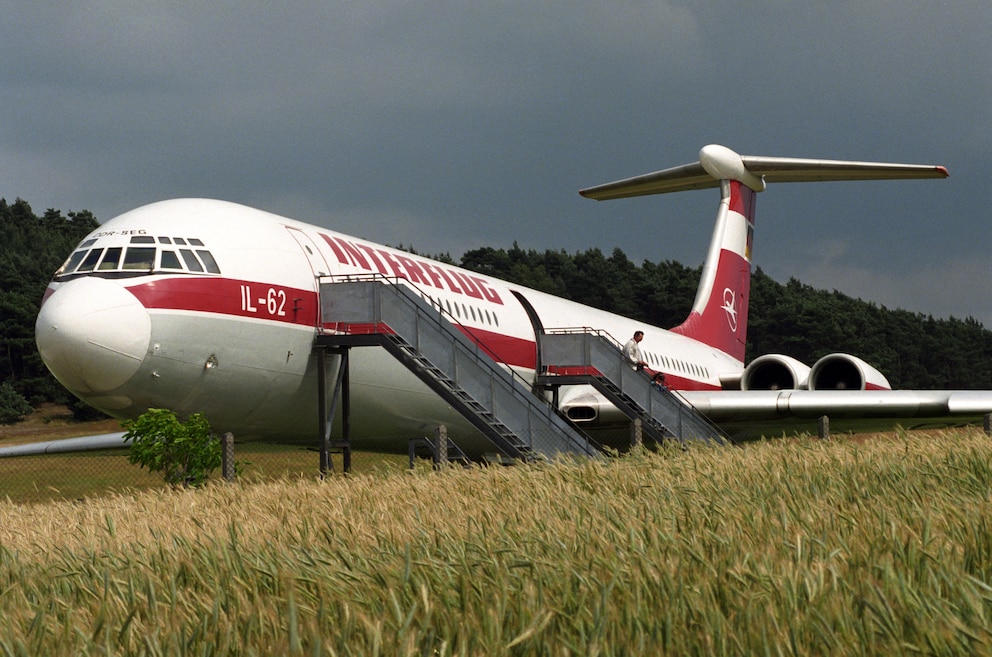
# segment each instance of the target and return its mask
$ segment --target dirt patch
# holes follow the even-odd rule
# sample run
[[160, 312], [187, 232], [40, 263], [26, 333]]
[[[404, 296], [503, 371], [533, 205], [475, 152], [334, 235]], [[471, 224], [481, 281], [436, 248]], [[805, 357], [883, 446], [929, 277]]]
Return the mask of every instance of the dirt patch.
[[109, 433], [121, 431], [120, 420], [110, 419], [82, 422], [74, 419], [70, 410], [65, 405], [44, 404], [23, 420], [13, 424], [0, 425], [0, 445], [12, 445], [81, 436]]

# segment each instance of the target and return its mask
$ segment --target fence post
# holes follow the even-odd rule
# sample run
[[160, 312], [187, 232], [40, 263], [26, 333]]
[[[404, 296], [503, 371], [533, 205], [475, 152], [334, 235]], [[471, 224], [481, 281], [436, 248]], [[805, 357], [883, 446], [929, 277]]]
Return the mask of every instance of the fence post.
[[448, 462], [448, 442], [446, 425], [440, 425], [436, 428], [435, 433], [437, 444], [435, 466], [440, 468], [447, 466]]
[[230, 432], [226, 432], [223, 436], [221, 441], [222, 461], [222, 476], [224, 480], [229, 482], [234, 481], [235, 477], [234, 444], [234, 435]]
[[983, 428], [986, 435], [992, 436], [992, 413], [988, 413], [983, 416]]
[[819, 418], [818, 427], [818, 436], [821, 440], [830, 438], [829, 419], [828, 415], [824, 415]]
[[636, 418], [632, 420], [630, 427], [630, 443], [632, 450], [642, 444], [642, 422], [640, 418]]

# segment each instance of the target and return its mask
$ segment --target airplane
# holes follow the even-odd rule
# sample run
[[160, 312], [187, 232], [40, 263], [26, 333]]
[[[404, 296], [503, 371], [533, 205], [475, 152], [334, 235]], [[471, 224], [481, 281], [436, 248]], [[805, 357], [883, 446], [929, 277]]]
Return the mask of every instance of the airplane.
[[[809, 366], [780, 353], [763, 355], [744, 366], [756, 195], [773, 182], [946, 178], [943, 166], [745, 156], [719, 145], [707, 145], [696, 162], [581, 190], [583, 197], [604, 200], [716, 187], [721, 194], [715, 226], [693, 307], [685, 322], [668, 330], [394, 248], [230, 202], [189, 198], [151, 203], [113, 218], [88, 235], [54, 274], [36, 321], [36, 344], [47, 367], [69, 392], [114, 418], [133, 419], [151, 407], [169, 408], [181, 416], [202, 412], [218, 432], [233, 432], [238, 439], [314, 443], [317, 412], [315, 335], [337, 328], [321, 314], [319, 281], [373, 274], [398, 280], [442, 310], [465, 336], [490, 350], [507, 367], [532, 382], [537, 374], [537, 332], [558, 327], [591, 327], [620, 341], [643, 330], [642, 351], [651, 368], [664, 373], [667, 386], [713, 421], [743, 435], [749, 427], [785, 421], [799, 423], [820, 417], [897, 421], [970, 421], [992, 411], [991, 391], [895, 391], [874, 367], [852, 354], [830, 354]], [[354, 349], [350, 358], [351, 436], [356, 448], [406, 452], [409, 437], [430, 434], [439, 424], [478, 453], [477, 430], [383, 348]], [[595, 429], [627, 420], [588, 384], [564, 388], [557, 400], [562, 412], [580, 426]]]

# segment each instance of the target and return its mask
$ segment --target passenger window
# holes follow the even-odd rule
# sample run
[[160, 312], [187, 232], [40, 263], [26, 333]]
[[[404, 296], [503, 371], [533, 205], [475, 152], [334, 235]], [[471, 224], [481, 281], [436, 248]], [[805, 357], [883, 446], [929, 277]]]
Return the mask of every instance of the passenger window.
[[125, 270], [151, 270], [154, 265], [156, 249], [153, 247], [128, 247], [122, 267]]
[[163, 250], [161, 254], [161, 262], [160, 267], [164, 269], [182, 269], [182, 265], [176, 252], [171, 250]]
[[100, 257], [103, 253], [103, 249], [92, 249], [80, 265], [78, 271], [92, 271], [95, 267]]
[[97, 269], [102, 271], [105, 270], [114, 270], [118, 268], [121, 256], [123, 251], [122, 247], [112, 247], [107, 249], [104, 257]]
[[212, 255], [209, 251], [203, 250], [197, 250], [196, 252], [202, 261], [208, 272], [218, 274], [220, 273], [220, 269]]
[[192, 251], [188, 249], [181, 249], [180, 253], [188, 269], [195, 272], [202, 272], [203, 268]]

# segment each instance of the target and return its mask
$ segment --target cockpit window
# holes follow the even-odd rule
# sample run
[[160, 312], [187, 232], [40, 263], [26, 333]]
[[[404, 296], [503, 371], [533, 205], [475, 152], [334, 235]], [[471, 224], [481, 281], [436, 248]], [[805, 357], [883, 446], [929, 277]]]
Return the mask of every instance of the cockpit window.
[[169, 250], [162, 250], [161, 257], [160, 267], [164, 269], [182, 269], [182, 265], [175, 251]]
[[[204, 247], [201, 239], [168, 236], [131, 235], [126, 238], [131, 246], [121, 246], [120, 238], [116, 237], [116, 244], [107, 247], [107, 242], [113, 243], [115, 236], [88, 239], [82, 242], [55, 274], [56, 280], [85, 275], [91, 275], [114, 278], [138, 276], [159, 272], [208, 274], [220, 274], [221, 270], [211, 252], [205, 248], [175, 248], [171, 245]], [[89, 248], [100, 242], [100, 246]]]
[[220, 273], [220, 269], [212, 255], [209, 251], [198, 249], [196, 252], [206, 268], [208, 272], [218, 274]]
[[103, 259], [98, 266], [98, 270], [102, 271], [109, 270], [113, 270], [118, 268], [123, 250], [121, 247], [111, 247], [106, 250], [106, 253]]
[[103, 255], [104, 249], [94, 249], [89, 252], [80, 265], [77, 271], [92, 271], [95, 267], [101, 256]]
[[123, 264], [122, 269], [127, 270], [146, 270], [150, 271], [154, 265], [156, 249], [153, 247], [129, 247], [126, 252]]
[[180, 249], [180, 253], [186, 265], [191, 271], [202, 272], [204, 269], [191, 250], [187, 249]]
[[75, 270], [78, 265], [88, 251], [83, 249], [73, 253], [63, 266], [56, 274], [56, 276], [65, 273], [70, 273]]

